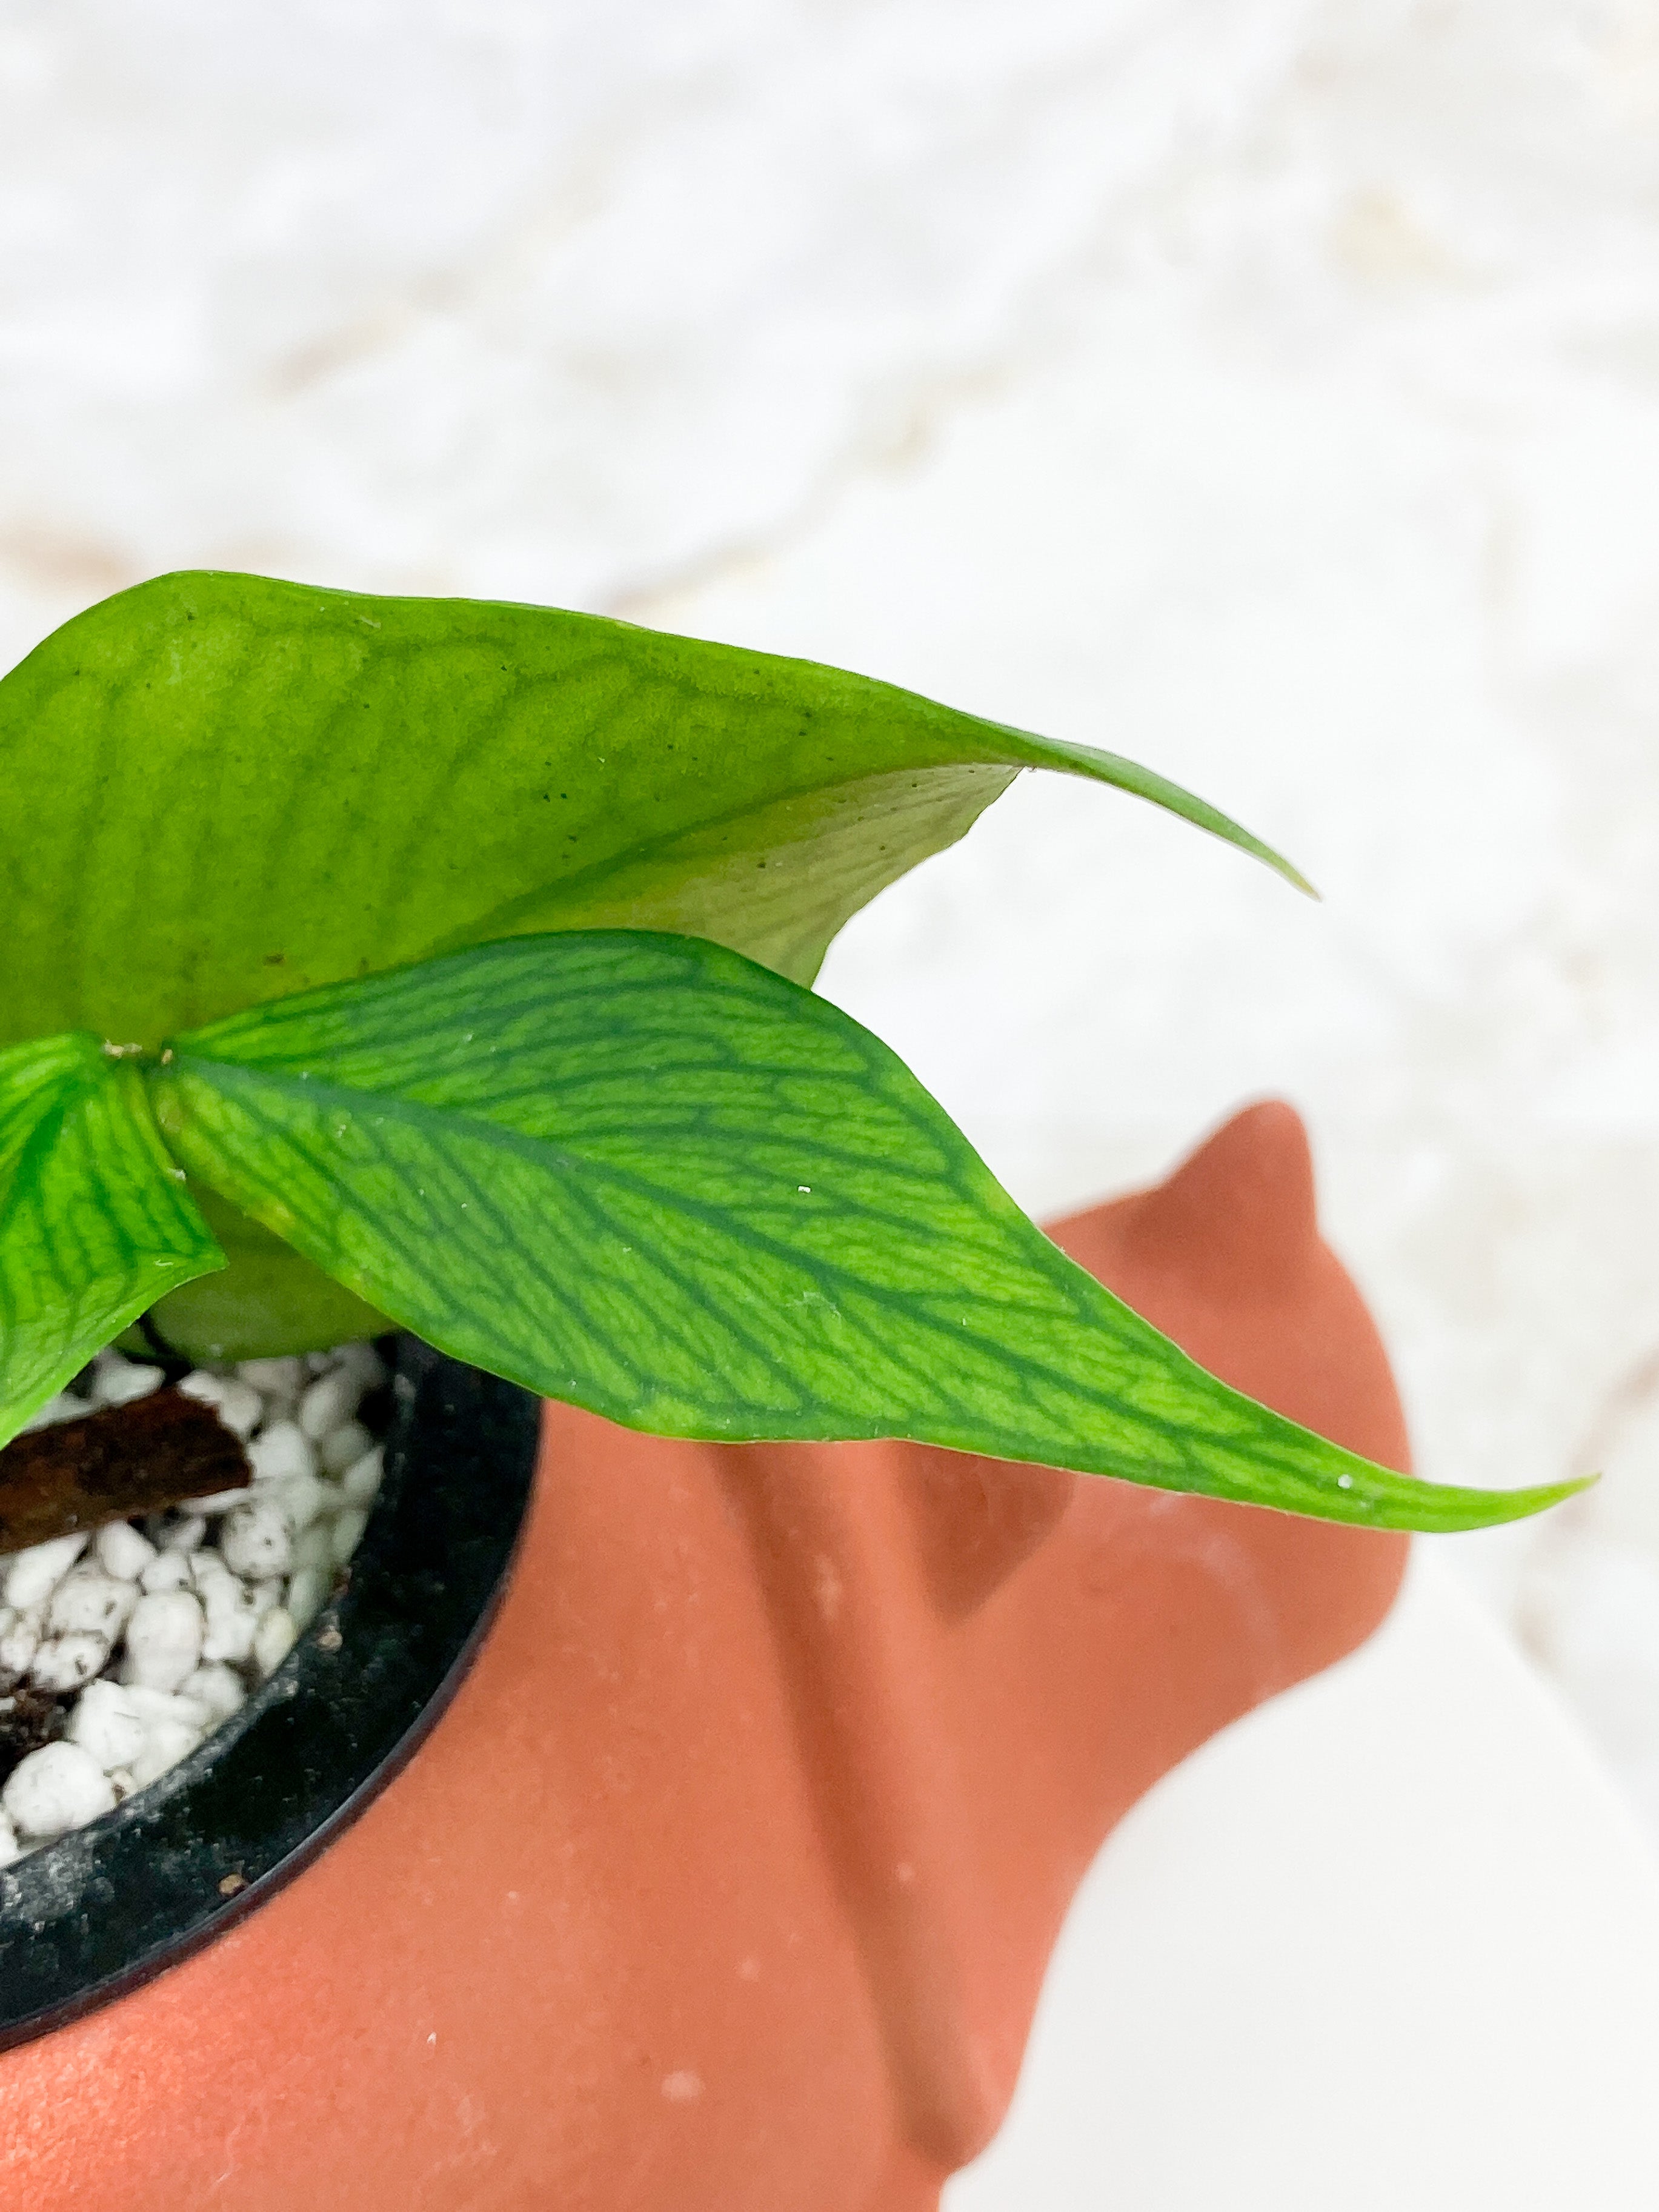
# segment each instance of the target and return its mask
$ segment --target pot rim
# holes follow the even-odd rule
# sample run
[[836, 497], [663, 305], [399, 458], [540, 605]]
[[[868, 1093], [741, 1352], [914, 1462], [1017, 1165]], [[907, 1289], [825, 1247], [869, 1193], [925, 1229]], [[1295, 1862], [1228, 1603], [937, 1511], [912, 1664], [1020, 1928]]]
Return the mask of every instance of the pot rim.
[[532, 1394], [400, 1336], [393, 1359], [397, 1403], [380, 1498], [350, 1568], [272, 1676], [185, 1760], [110, 1813], [0, 1870], [0, 2051], [35, 2038], [125, 1996], [234, 1927], [301, 1872], [396, 1778], [441, 1715], [469, 1669], [503, 1595], [526, 1515], [539, 1445], [540, 1404]]

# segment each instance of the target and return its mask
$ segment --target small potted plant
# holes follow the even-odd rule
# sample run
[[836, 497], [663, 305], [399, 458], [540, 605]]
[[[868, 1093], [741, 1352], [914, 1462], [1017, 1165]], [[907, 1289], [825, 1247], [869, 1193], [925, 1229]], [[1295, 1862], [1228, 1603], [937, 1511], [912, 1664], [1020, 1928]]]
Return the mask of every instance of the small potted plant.
[[[356, 596], [241, 575], [167, 577], [104, 603], [58, 631], [0, 684], [0, 880], [9, 939], [0, 991], [0, 1444], [19, 1433], [112, 1345], [198, 1365], [203, 1414], [240, 1363], [312, 1360], [314, 1389], [343, 1346], [400, 1330], [414, 1341], [402, 1495], [492, 1498], [493, 1525], [421, 1680], [428, 1706], [452, 1688], [499, 1577], [529, 1476], [528, 1433], [509, 1385], [565, 1406], [565, 1449], [614, 1453], [618, 1510], [644, 1511], [625, 1431], [701, 1449], [760, 1444], [908, 1449], [902, 1483], [953, 1488], [974, 1454], [998, 1463], [1022, 1530], [988, 1578], [945, 1543], [939, 1605], [970, 1613], [1064, 1504], [1073, 1473], [1369, 1530], [1471, 1528], [1539, 1510], [1576, 1486], [1496, 1493], [1428, 1485], [1313, 1432], [1210, 1373], [1097, 1279], [1115, 1271], [1083, 1234], [1077, 1260], [1028, 1222], [895, 1055], [809, 988], [835, 931], [878, 889], [963, 833], [1021, 769], [1045, 768], [1135, 793], [1299, 878], [1279, 856], [1205, 804], [1118, 757], [1039, 738], [846, 673], [548, 609]], [[809, 1540], [793, 1484], [740, 1454], [760, 1561], [801, 1543], [823, 1565], [805, 1613], [773, 1612], [792, 1695], [825, 1725], [871, 1650], [822, 1642], [854, 1604], [833, 1530]], [[407, 1681], [301, 1835], [208, 1884], [223, 1757], [170, 1778], [199, 1850], [191, 1942], [246, 1915], [409, 1744]], [[1290, 1236], [1301, 1267], [1316, 1243], [1296, 1135], [1255, 1122], [1249, 1171], [1199, 1170], [1157, 1218], [1235, 1203], [1266, 1263]], [[0, 1549], [87, 1535], [94, 1415], [65, 1422], [29, 1462], [29, 1520], [8, 1526], [0, 1453]], [[349, 1677], [353, 1635], [337, 1608], [288, 1656], [270, 1647], [266, 1711], [326, 1659]], [[398, 1586], [410, 1638], [442, 1599], [439, 1556], [477, 1540], [461, 1503]], [[15, 1899], [57, 1853], [133, 1831], [142, 1793], [0, 1877]], [[153, 1509], [276, 1477], [239, 1464], [227, 1482], [169, 1458]], [[108, 1998], [168, 1951], [151, 1926], [122, 1967], [105, 1960], [88, 1987]], [[705, 2081], [690, 2064], [663, 2074], [665, 2111], [700, 2103]], [[440, 1431], [452, 1472], [424, 1480], [422, 1436]], [[1278, 1197], [1264, 1216], [1249, 1198], [1261, 1158]], [[935, 2113], [912, 2133], [925, 2144], [964, 2140]], [[885, 2007], [886, 2033], [905, 2041], [905, 1999]]]

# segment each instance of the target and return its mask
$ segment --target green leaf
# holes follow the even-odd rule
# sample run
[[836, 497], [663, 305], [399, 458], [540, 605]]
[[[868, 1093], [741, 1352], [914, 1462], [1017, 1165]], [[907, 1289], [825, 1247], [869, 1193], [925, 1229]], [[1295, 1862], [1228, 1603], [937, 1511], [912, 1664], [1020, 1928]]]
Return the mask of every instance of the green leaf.
[[1138, 793], [1294, 874], [1266, 848], [1213, 810], [1130, 762], [1009, 729], [853, 674], [555, 610], [481, 602], [364, 597], [250, 576], [208, 573], [167, 576], [114, 597], [64, 625], [0, 682], [0, 898], [10, 939], [0, 991], [0, 1043], [74, 1028], [153, 1048], [166, 1035], [264, 1000], [486, 939], [564, 928], [623, 926], [685, 932], [728, 944], [806, 981], [840, 925], [888, 882], [959, 836], [1022, 767], [1048, 767]]
[[504, 942], [244, 1013], [179, 1039], [151, 1076], [161, 1127], [188, 1167], [384, 1311], [447, 1352], [632, 1426], [705, 1439], [908, 1437], [1377, 1526], [1450, 1529], [1514, 1517], [1568, 1494], [1574, 1485], [1500, 1494], [1430, 1486], [1374, 1466], [1297, 1428], [1212, 1379], [1059, 1251], [1013, 1205], [936, 1103], [880, 1042], [830, 1006], [763, 968], [704, 942], [626, 932]]
[[[304, 989], [489, 939], [556, 929], [622, 925], [690, 933], [726, 943], [805, 981], [841, 924], [887, 883], [961, 836], [1023, 766], [1054, 768], [1148, 798], [1299, 878], [1263, 845], [1204, 804], [1127, 760], [1007, 729], [854, 675], [574, 613], [495, 603], [363, 597], [240, 574], [166, 576], [109, 599], [63, 627], [0, 683], [0, 895], [9, 939], [0, 988], [0, 1043], [74, 1028], [152, 1048], [171, 1031]], [[171, 1302], [157, 1323], [195, 1357], [222, 1342], [263, 1351], [313, 1348], [363, 1324], [316, 1273], [225, 1213], [228, 1274]]]
[[3, 1443], [104, 1345], [165, 1292], [224, 1263], [224, 1257], [160, 1144], [140, 1076], [131, 1065], [109, 1059], [92, 1036], [71, 1033], [0, 1052], [0, 1443]]
[[387, 1317], [357, 1298], [277, 1237], [198, 1182], [191, 1192], [227, 1255], [226, 1269], [196, 1279], [163, 1297], [149, 1316], [149, 1325], [175, 1350], [196, 1362], [214, 1363], [315, 1350], [381, 1334], [391, 1326]]

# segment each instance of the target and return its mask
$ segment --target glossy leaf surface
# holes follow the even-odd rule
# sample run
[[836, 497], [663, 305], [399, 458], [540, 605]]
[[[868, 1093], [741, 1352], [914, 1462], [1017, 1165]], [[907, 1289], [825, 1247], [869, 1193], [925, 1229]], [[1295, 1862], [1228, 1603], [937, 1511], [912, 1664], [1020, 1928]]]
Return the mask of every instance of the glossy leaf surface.
[[10, 938], [0, 990], [0, 1043], [76, 1028], [152, 1047], [170, 1032], [302, 989], [488, 939], [561, 928], [623, 925], [706, 935], [807, 981], [837, 927], [881, 887], [959, 836], [1022, 767], [1051, 768], [1136, 793], [1294, 873], [1215, 810], [1126, 760], [1019, 732], [843, 672], [554, 610], [484, 602], [363, 597], [240, 574], [166, 576], [109, 599], [63, 627], [0, 682], [0, 895]]
[[1021, 1213], [945, 1115], [891, 1053], [836, 1009], [757, 964], [699, 940], [608, 931], [508, 941], [258, 1009], [181, 1037], [151, 1074], [161, 1127], [185, 1164], [362, 1296], [441, 1348], [549, 1395], [655, 1432], [718, 1439], [903, 1437], [1378, 1526], [1452, 1528], [1513, 1517], [1565, 1495], [1571, 1486], [1499, 1494], [1431, 1486], [1360, 1461], [1225, 1388], [1074, 1265]]
[[111, 1060], [90, 1035], [61, 1036], [0, 1053], [0, 1443], [3, 1443], [102, 1346], [167, 1291], [224, 1264], [224, 1256], [159, 1142], [140, 1075], [131, 1065]]

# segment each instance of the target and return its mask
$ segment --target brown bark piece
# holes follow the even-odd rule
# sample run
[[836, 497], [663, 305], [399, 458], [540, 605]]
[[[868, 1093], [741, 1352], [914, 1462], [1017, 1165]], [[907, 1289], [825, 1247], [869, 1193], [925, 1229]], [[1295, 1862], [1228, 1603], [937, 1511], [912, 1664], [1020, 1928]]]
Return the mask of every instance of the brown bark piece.
[[241, 1443], [210, 1407], [169, 1386], [142, 1399], [17, 1437], [0, 1451], [0, 1553], [15, 1551], [58, 1537], [248, 1484], [252, 1473]]

